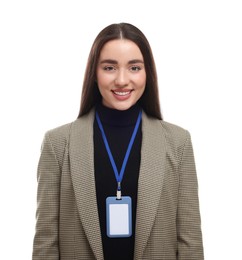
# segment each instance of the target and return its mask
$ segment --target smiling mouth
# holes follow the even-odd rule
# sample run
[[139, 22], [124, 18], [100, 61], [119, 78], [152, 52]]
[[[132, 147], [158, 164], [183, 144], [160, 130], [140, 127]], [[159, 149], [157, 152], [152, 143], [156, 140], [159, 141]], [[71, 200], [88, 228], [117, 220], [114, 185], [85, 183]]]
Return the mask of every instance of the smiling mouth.
[[130, 90], [126, 91], [128, 90], [122, 91], [118, 90], [120, 91], [116, 91], [112, 90], [112, 92], [116, 95], [121, 96], [125, 96], [130, 94], [133, 90]]

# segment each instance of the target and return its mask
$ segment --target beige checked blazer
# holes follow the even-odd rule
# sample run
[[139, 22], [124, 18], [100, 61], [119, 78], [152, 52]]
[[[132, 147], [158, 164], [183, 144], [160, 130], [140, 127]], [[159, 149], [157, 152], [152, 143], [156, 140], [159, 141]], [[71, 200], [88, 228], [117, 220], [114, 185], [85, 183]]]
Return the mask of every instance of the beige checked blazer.
[[[149, 260], [155, 259], [164, 260], [203, 260], [203, 251], [198, 196], [198, 187], [193, 153], [190, 135], [186, 130], [166, 122], [151, 118], [143, 112], [142, 119], [142, 143], [140, 173], [138, 183], [138, 194], [134, 260], [144, 259]], [[95, 188], [94, 169], [93, 133], [94, 109], [88, 114], [71, 123], [47, 132], [44, 139], [38, 169], [37, 218], [33, 249], [33, 260], [75, 260], [104, 259], [103, 255]]]

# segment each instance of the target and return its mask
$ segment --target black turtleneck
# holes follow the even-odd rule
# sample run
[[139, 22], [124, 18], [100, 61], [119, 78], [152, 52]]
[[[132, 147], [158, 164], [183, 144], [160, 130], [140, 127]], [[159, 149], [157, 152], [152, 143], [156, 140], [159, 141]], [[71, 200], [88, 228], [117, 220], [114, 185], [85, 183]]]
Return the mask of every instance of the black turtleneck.
[[[134, 252], [135, 232], [136, 215], [137, 195], [138, 182], [140, 163], [141, 141], [142, 141], [141, 124], [140, 126], [135, 139], [126, 168], [121, 186], [123, 196], [130, 196], [132, 200], [132, 223], [133, 235], [128, 238], [109, 238], [106, 234], [106, 198], [110, 196], [116, 196], [117, 183], [115, 177], [98, 125], [95, 119], [94, 124], [94, 156], [95, 176], [97, 200], [99, 217], [102, 239], [104, 258], [106, 260], [129, 260], [133, 259]], [[126, 151], [138, 117], [139, 112], [141, 109], [138, 103], [127, 110], [123, 111], [108, 108], [99, 103], [96, 107], [106, 135], [111, 151], [119, 172], [121, 168]]]

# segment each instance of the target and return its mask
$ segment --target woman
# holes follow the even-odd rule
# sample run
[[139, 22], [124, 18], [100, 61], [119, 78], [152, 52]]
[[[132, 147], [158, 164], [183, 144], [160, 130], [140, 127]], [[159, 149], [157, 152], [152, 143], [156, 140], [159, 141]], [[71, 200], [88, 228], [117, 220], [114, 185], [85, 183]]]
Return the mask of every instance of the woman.
[[150, 46], [142, 32], [131, 24], [122, 23], [109, 25], [101, 31], [95, 40], [91, 49], [86, 69], [79, 115], [76, 121], [47, 132], [45, 136], [38, 168], [38, 202], [36, 232], [34, 240], [33, 259], [59, 259], [63, 260], [92, 259], [116, 260], [121, 259], [198, 260], [203, 259], [203, 251], [200, 221], [197, 180], [191, 141], [189, 132], [179, 127], [163, 121], [160, 110], [156, 70]]

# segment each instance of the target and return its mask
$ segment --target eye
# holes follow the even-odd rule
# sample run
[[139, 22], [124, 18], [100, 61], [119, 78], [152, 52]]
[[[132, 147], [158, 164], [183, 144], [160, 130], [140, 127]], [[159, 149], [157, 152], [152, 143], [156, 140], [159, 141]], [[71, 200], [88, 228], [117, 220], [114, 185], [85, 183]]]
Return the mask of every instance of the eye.
[[103, 69], [106, 71], [110, 71], [115, 70], [115, 67], [113, 66], [105, 66]]
[[139, 66], [133, 66], [129, 69], [132, 71], [137, 72], [135, 71], [140, 71], [141, 69], [141, 67]]

